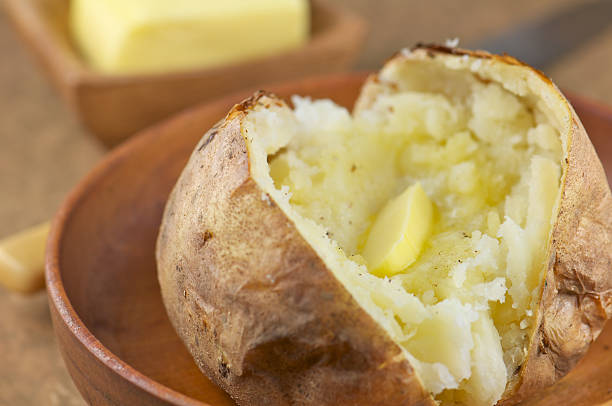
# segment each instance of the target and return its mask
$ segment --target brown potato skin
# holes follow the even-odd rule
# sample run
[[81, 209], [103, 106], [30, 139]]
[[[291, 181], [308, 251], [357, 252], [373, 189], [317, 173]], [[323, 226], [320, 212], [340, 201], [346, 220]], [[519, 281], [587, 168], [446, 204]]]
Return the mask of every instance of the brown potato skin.
[[603, 329], [605, 323], [612, 315], [612, 197], [604, 169], [588, 136], [574, 109], [549, 78], [539, 71], [508, 55], [499, 56], [480, 51], [473, 52], [436, 46], [422, 46], [431, 52], [465, 54], [508, 64], [522, 66], [533, 71], [558, 94], [560, 102], [571, 117], [572, 122], [568, 140], [568, 150], [562, 166], [564, 176], [561, 187], [561, 200], [548, 251], [548, 266], [545, 273], [536, 325], [532, 332], [526, 361], [516, 375], [509, 382], [503, 396], [498, 405], [514, 405], [541, 389], [551, 385], [568, 373], [584, 355]]
[[[157, 244], [158, 273], [164, 301], [172, 323], [201, 369], [241, 405], [434, 405], [433, 400], [423, 388], [401, 350], [356, 302], [272, 200], [268, 202], [251, 176], [246, 142], [241, 132], [241, 124], [249, 110], [262, 101], [276, 101], [271, 95], [259, 94], [234, 108], [225, 119], [203, 137], [173, 191], [167, 204]], [[510, 379], [499, 405], [513, 405], [564, 376], [585, 353], [612, 313], [612, 198], [602, 166], [579, 119], [565, 98], [554, 88], [573, 123], [568, 139], [568, 151], [563, 167], [562, 198], [550, 240], [548, 268], [543, 272], [545, 280], [525, 363]], [[512, 57], [421, 44], [414, 49], [422, 51], [421, 59], [465, 54], [502, 63], [528, 67]], [[367, 82], [355, 108], [365, 107], [378, 92], [379, 80], [374, 74]], [[550, 86], [555, 87], [542, 73], [535, 71]]]
[[164, 302], [173, 325], [201, 369], [241, 405], [433, 405], [430, 395], [424, 391], [401, 350], [360, 306], [337, 280], [277, 205], [262, 197], [262, 191], [250, 176], [248, 152], [240, 127], [249, 109], [258, 102], [280, 102], [261, 93], [232, 110], [225, 120], [206, 134], [183, 172], [168, 201], [157, 244], [158, 274]]
[[[537, 327], [532, 330], [526, 361], [510, 380], [498, 405], [508, 406], [516, 404], [543, 388], [551, 385], [565, 375], [579, 361], [602, 330], [607, 319], [612, 318], [612, 198], [604, 170], [586, 131], [572, 107], [550, 79], [541, 72], [508, 55], [494, 55], [484, 52], [435, 45], [417, 45], [412, 51], [417, 51], [413, 59], [431, 59], [442, 57], [466, 55], [505, 64], [524, 67], [537, 74], [540, 79], [554, 90], [558, 97], [560, 105], [566, 110], [572, 121], [566, 158], [562, 164], [564, 179], [561, 188], [562, 198], [554, 226], [548, 252], [548, 267], [543, 273], [545, 279], [536, 320]], [[365, 84], [356, 105], [356, 109], [366, 109], [384, 87], [394, 85], [382, 83], [377, 75], [372, 75]], [[404, 57], [399, 53], [387, 63], [401, 62]]]
[[549, 261], [540, 302], [537, 326], [532, 333], [527, 358], [517, 379], [509, 385], [500, 405], [516, 404], [541, 388], [551, 385], [565, 375], [579, 361], [602, 330], [605, 323], [612, 315], [612, 198], [604, 170], [582, 124], [569, 104], [565, 101], [573, 116], [568, 155], [564, 162], [565, 179], [562, 188], [562, 198], [558, 215], [552, 231], [552, 237], [549, 247]]

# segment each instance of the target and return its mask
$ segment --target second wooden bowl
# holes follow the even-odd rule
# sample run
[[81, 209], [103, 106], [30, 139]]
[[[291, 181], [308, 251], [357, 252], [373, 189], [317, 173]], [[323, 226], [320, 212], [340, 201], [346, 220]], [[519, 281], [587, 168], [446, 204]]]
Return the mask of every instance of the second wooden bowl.
[[68, 14], [69, 0], [3, 0], [5, 7], [14, 24], [50, 76], [54, 84], [85, 126], [108, 145], [116, 144], [135, 132], [173, 113], [196, 103], [219, 98], [235, 91], [261, 84], [292, 79], [314, 74], [346, 71], [356, 58], [364, 38], [366, 26], [364, 20], [349, 11], [330, 6], [327, 2], [316, 0], [312, 2], [312, 21], [311, 38], [307, 44], [300, 48], [272, 56], [227, 66], [158, 74], [126, 75], [103, 74], [91, 69], [82, 59], [71, 41], [68, 26]]
[[[240, 94], [198, 107], [147, 131], [116, 149], [75, 189], [59, 211], [51, 232], [47, 254], [46, 275], [52, 318], [59, 345], [69, 371], [84, 398], [92, 405], [232, 405], [231, 399], [201, 374], [170, 324], [162, 303], [156, 276], [154, 246], [166, 198], [195, 145], [207, 129], [224, 116], [232, 105], [249, 95]], [[594, 405], [612, 399], [612, 324], [609, 324], [581, 364], [560, 382], [529, 401], [527, 405]], [[270, 88], [283, 98], [295, 93], [316, 98], [328, 97], [345, 106], [351, 107], [365, 77], [362, 73], [310, 79]], [[612, 111], [574, 97], [574, 104], [604, 162], [608, 176], [612, 175]]]

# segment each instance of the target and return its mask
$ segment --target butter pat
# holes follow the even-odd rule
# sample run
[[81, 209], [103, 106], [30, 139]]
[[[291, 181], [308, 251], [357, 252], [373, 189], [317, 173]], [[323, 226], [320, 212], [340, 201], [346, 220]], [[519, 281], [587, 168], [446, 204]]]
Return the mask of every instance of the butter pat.
[[40, 289], [44, 286], [44, 254], [47, 237], [49, 230], [49, 223], [45, 223], [28, 229], [0, 241], [0, 283], [11, 290], [23, 293], [33, 292]]
[[83, 55], [94, 68], [111, 73], [154, 72], [216, 66], [267, 55], [297, 47], [307, 40], [310, 27], [310, 13], [308, 0], [106, 0], [71, 0], [70, 5], [70, 22], [72, 34]]
[[400, 195], [386, 204], [379, 214], [371, 229], [362, 254], [367, 262], [372, 273], [381, 276], [390, 276], [403, 270], [415, 261], [420, 254], [426, 241], [430, 237], [433, 221], [433, 205], [420, 184], [416, 183], [407, 189]]

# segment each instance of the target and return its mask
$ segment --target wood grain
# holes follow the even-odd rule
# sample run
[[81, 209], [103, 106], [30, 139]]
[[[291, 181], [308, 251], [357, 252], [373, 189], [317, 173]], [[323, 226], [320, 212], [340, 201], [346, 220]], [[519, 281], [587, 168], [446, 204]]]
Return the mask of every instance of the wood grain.
[[[180, 393], [215, 406], [232, 404], [228, 397], [201, 374], [169, 323], [161, 301], [154, 259], [154, 245], [166, 197], [202, 133], [227, 112], [232, 105], [248, 95], [250, 91], [194, 110], [151, 130], [122, 146], [103, 161], [71, 195], [58, 214], [48, 247], [47, 268], [47, 282], [53, 319], [59, 346], [69, 371], [84, 398], [91, 404], [198, 404], [184, 398]], [[295, 93], [320, 97], [327, 96], [349, 106], [356, 97], [363, 74], [328, 78], [313, 82], [309, 80], [286, 87], [272, 89], [285, 96]]]
[[[248, 95], [242, 94], [198, 107], [140, 135], [109, 155], [72, 193], [56, 218], [48, 249], [47, 277], [52, 316], [60, 347], [71, 375], [86, 400], [93, 404], [107, 405], [116, 404], [170, 404], [193, 405], [203, 402], [212, 406], [231, 405], [231, 400], [200, 373], [171, 326], [163, 309], [156, 277], [154, 246], [163, 208], [168, 194], [193, 148], [203, 133], [228, 111], [229, 106]], [[529, 401], [527, 405], [592, 405], [612, 399], [612, 324], [610, 324], [582, 363], [562, 381]], [[293, 94], [307, 94], [315, 98], [329, 97], [346, 106], [352, 106], [364, 78], [363, 73], [305, 80], [271, 90], [283, 97]], [[575, 97], [575, 106], [610, 171], [612, 156], [609, 145], [612, 132], [612, 111]]]
[[[44, 220], [53, 214], [64, 196], [81, 176], [85, 175], [105, 151], [102, 145], [79, 124], [40, 70], [40, 66], [25, 48], [8, 23], [5, 11], [0, 6], [0, 54], [4, 55], [0, 68], [0, 108], [3, 113], [0, 129], [0, 238]], [[368, 20], [370, 29], [365, 46], [358, 59], [358, 68], [377, 69], [388, 56], [399, 48], [419, 40], [433, 41], [458, 36], [463, 44], [504, 31], [527, 19], [540, 18], [558, 7], [578, 3], [586, 0], [529, 0], [503, 1], [473, 0], [459, 3], [455, 0], [435, 0], [424, 2], [397, 0], [327, 0], [341, 6], [348, 6]], [[24, 298], [0, 289], [0, 381], [0, 405], [84, 405], [83, 400], [69, 377], [59, 353], [53, 333], [45, 294]], [[612, 28], [559, 62], [549, 73], [561, 87], [612, 104], [612, 76], [608, 73], [612, 62]]]

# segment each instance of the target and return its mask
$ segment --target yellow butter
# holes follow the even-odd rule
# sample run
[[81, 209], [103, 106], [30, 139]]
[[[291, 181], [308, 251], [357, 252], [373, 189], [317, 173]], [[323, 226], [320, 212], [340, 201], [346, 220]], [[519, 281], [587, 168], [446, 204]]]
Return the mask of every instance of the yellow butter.
[[34, 227], [27, 229], [0, 241], [0, 283], [9, 289], [17, 292], [26, 293], [36, 291], [44, 286], [44, 254], [47, 237], [49, 229], [49, 223], [45, 223]]
[[371, 229], [362, 254], [366, 260], [372, 273], [381, 276], [390, 276], [403, 270], [415, 261], [423, 248], [425, 242], [431, 233], [433, 218], [433, 205], [420, 184], [416, 183], [407, 189], [400, 195], [387, 203], [385, 207], [380, 212]]
[[271, 54], [296, 47], [306, 41], [310, 28], [309, 0], [102, 0], [72, 0], [70, 8], [70, 24], [74, 40], [89, 63], [99, 70], [116, 73], [139, 72], [153, 72], [222, 65]]

